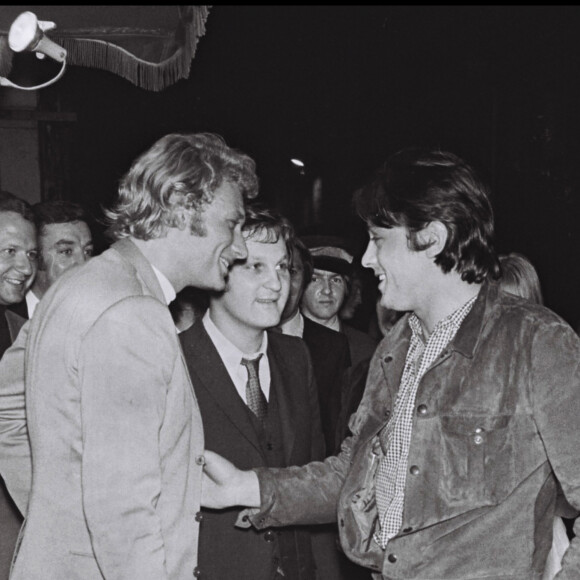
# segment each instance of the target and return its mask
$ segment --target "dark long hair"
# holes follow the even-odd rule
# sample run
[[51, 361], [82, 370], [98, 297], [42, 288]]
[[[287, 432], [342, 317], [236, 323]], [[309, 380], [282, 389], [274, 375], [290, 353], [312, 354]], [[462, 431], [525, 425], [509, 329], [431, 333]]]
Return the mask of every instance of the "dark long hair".
[[454, 154], [437, 150], [405, 149], [393, 155], [376, 173], [373, 180], [355, 193], [353, 203], [356, 212], [367, 224], [385, 228], [404, 227], [408, 230], [409, 247], [417, 252], [428, 247], [419, 240], [418, 233], [431, 222], [438, 221], [445, 225], [448, 235], [444, 249], [436, 256], [435, 263], [445, 272], [456, 270], [464, 281], [471, 283], [480, 283], [489, 277], [495, 279], [501, 274], [493, 243], [494, 229], [493, 212], [486, 188], [471, 166]]

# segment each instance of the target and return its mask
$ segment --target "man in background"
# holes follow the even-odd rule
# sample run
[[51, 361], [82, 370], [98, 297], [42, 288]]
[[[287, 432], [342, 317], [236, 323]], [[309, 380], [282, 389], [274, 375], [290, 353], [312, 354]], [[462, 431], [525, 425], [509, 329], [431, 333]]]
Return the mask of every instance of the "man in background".
[[306, 286], [301, 302], [301, 310], [305, 317], [336, 332], [344, 334], [348, 341], [350, 361], [350, 367], [346, 372], [344, 385], [342, 389], [337, 418], [333, 427], [335, 440], [334, 451], [338, 451], [340, 444], [347, 433], [347, 425], [351, 414], [355, 412], [362, 397], [371, 358], [378, 343], [375, 339], [341, 320], [338, 314], [349, 295], [353, 272], [354, 256], [346, 240], [336, 236], [311, 235], [302, 238], [312, 254], [313, 270], [310, 281]]
[[291, 243], [290, 292], [278, 328], [282, 333], [303, 338], [308, 347], [313, 365], [318, 392], [322, 425], [325, 441], [325, 457], [337, 451], [339, 443], [336, 436], [338, 420], [341, 413], [341, 399], [347, 384], [347, 375], [350, 365], [348, 341], [345, 335], [336, 332], [301, 314], [299, 307], [306, 287], [310, 282], [313, 270], [312, 257], [308, 249], [299, 238], [294, 238]]
[[[26, 293], [24, 300], [10, 307], [25, 319], [31, 318], [40, 299], [59, 276], [73, 267], [84, 264], [92, 255], [93, 245], [88, 215], [82, 207], [72, 202], [56, 200], [37, 203], [31, 207], [36, 226], [38, 245], [38, 270], [31, 288]], [[32, 475], [30, 448], [26, 421], [24, 356], [29, 327], [28, 321], [20, 331], [17, 338], [5, 353], [0, 362], [0, 472], [10, 495], [22, 515], [26, 515]]]
[[34, 213], [37, 230], [39, 249], [38, 271], [32, 287], [27, 295], [28, 317], [32, 316], [36, 304], [60, 275], [74, 266], [84, 264], [93, 254], [93, 240], [90, 227], [90, 218], [82, 206], [72, 202], [61, 200], [54, 200], [35, 204], [32, 208]]
[[351, 361], [351, 374], [362, 364], [367, 366], [377, 345], [377, 341], [365, 333], [342, 321], [338, 315], [351, 290], [350, 285], [352, 280], [354, 261], [354, 256], [348, 248], [345, 240], [334, 236], [306, 236], [302, 239], [308, 247], [312, 256], [313, 264], [313, 270], [310, 281], [306, 286], [301, 302], [301, 311], [306, 317], [335, 331], [344, 333], [348, 338]]
[[[7, 192], [0, 191], [0, 356], [2, 356], [16, 338], [21, 327], [26, 321], [8, 308], [23, 301], [26, 294], [33, 282], [37, 267], [37, 241], [33, 213], [28, 203]], [[22, 517], [11, 498], [3, 479], [0, 482], [0, 578], [4, 580], [8, 579], [13, 552], [22, 521]], [[2, 396], [1, 405], [5, 405], [5, 400]]]

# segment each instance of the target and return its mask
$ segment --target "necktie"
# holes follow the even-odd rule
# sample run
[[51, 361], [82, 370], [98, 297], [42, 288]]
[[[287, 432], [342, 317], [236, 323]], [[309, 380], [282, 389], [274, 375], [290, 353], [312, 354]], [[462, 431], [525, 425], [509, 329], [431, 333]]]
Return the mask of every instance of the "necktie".
[[263, 422], [267, 414], [267, 400], [260, 386], [258, 371], [259, 367], [259, 362], [262, 355], [260, 354], [257, 358], [249, 360], [250, 359], [242, 359], [241, 364], [246, 367], [248, 374], [248, 380], [246, 386], [246, 396], [247, 404], [250, 409], [259, 420]]

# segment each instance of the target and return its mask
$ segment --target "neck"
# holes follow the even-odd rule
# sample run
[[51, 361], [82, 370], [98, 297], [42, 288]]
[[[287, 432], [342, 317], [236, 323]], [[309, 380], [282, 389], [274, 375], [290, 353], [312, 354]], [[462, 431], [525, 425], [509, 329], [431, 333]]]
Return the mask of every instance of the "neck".
[[462, 280], [458, 274], [455, 273], [443, 274], [441, 282], [436, 290], [431, 287], [430, 292], [421, 308], [416, 308], [414, 311], [420, 322], [426, 339], [430, 336], [437, 323], [454, 312], [479, 293], [482, 284], [470, 284]]

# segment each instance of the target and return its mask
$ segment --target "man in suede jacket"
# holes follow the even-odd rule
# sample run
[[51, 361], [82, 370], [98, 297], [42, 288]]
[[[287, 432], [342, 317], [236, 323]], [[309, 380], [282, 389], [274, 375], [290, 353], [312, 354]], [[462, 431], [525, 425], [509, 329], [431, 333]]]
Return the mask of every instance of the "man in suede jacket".
[[[493, 245], [493, 216], [486, 190], [470, 166], [453, 154], [437, 151], [403, 150], [389, 159], [370, 184], [355, 195], [356, 210], [368, 225], [370, 241], [361, 263], [375, 270], [384, 307], [408, 312], [380, 344], [373, 358], [362, 403], [349, 422], [352, 435], [344, 441], [340, 454], [297, 469], [239, 471], [217, 455], [206, 456], [204, 503], [245, 505], [254, 508], [245, 513], [257, 528], [338, 520], [342, 547], [350, 559], [371, 569], [376, 580], [541, 580], [552, 541], [552, 528], [559, 485], [572, 507], [580, 509], [580, 463], [577, 450], [580, 439], [580, 340], [569, 325], [550, 310], [501, 291], [495, 281], [500, 273]], [[575, 537], [564, 557], [558, 580], [580, 579], [580, 543]]]

